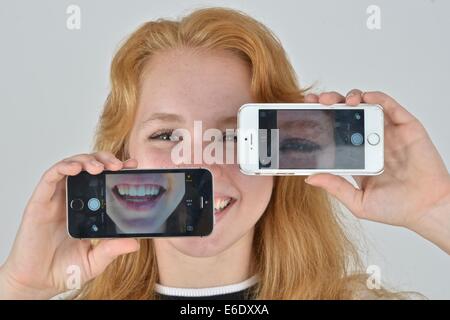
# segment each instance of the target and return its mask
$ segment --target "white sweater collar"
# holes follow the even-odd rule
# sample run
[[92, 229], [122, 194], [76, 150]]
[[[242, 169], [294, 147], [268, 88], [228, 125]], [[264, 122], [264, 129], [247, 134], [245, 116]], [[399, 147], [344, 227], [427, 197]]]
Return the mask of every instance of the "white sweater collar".
[[246, 280], [239, 283], [229, 285], [213, 287], [205, 288], [184, 288], [170, 287], [159, 284], [156, 284], [155, 291], [160, 294], [169, 296], [190, 297], [195, 297], [210, 296], [227, 294], [241, 291], [246, 289], [252, 286], [257, 283], [259, 279], [258, 275], [255, 275], [250, 278]]

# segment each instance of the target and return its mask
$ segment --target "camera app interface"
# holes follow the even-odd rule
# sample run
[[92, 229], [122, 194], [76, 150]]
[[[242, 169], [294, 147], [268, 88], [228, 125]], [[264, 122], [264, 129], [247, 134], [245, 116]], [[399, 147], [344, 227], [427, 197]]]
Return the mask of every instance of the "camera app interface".
[[165, 232], [167, 227], [167, 220], [172, 213], [178, 208], [178, 212], [185, 209], [182, 201], [185, 196], [185, 173], [160, 173], [158, 174], [105, 174], [105, 187], [106, 205], [108, 217], [115, 223], [117, 233], [158, 233]]
[[290, 169], [364, 169], [365, 164], [364, 151], [364, 110], [359, 109], [351, 110], [316, 110], [312, 109], [292, 110], [286, 109], [282, 110], [259, 110], [259, 168]]
[[[178, 235], [199, 232], [208, 224], [207, 217], [202, 219], [203, 199], [203, 190], [208, 189], [204, 184], [209, 182], [196, 173], [174, 172], [128, 173], [113, 172], [109, 171], [98, 175], [90, 175], [85, 171], [71, 179], [71, 193], [69, 197], [70, 215], [70, 224], [75, 233], [89, 237], [102, 237], [128, 235]], [[194, 183], [201, 183], [195, 187]]]

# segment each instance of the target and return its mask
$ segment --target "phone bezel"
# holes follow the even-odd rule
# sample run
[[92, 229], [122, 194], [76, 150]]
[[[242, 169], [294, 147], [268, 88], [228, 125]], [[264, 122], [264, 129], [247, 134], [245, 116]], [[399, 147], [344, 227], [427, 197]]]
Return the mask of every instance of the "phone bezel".
[[208, 207], [210, 209], [212, 216], [212, 221], [208, 230], [208, 232], [200, 234], [193, 234], [189, 233], [183, 234], [164, 233], [132, 234], [118, 234], [111, 236], [79, 237], [71, 233], [69, 225], [69, 203], [68, 184], [69, 176], [66, 176], [65, 181], [65, 191], [66, 195], [65, 199], [66, 213], [66, 229], [68, 234], [71, 238], [80, 240], [85, 239], [105, 239], [128, 238], [150, 239], [153, 238], [164, 238], [169, 237], [173, 238], [196, 237], [204, 237], [210, 235], [213, 231], [215, 223], [214, 204], [214, 182], [212, 173], [208, 168], [198, 167], [185, 167], [181, 168], [174, 168], [154, 169], [132, 168], [122, 169], [117, 171], [105, 170], [101, 173], [107, 173], [130, 172], [135, 173], [136, 171], [144, 173], [149, 173], [153, 172], [157, 173], [186, 172], [194, 170], [203, 170], [208, 173], [211, 187], [211, 195], [207, 194], [209, 200]]
[[[382, 106], [377, 104], [361, 104], [357, 106], [349, 106], [342, 103], [330, 105], [329, 106], [316, 103], [249, 103], [241, 106], [238, 112], [238, 125], [237, 136], [238, 142], [237, 147], [238, 161], [241, 172], [247, 175], [310, 175], [318, 173], [328, 173], [344, 175], [378, 175], [382, 173], [384, 169], [384, 116]], [[307, 109], [312, 110], [334, 110], [339, 109], [364, 110], [364, 126], [365, 130], [364, 134], [365, 144], [365, 169], [281, 169], [259, 168], [258, 132], [259, 124], [259, 109], [277, 110], [282, 109], [303, 110]], [[381, 139], [375, 147], [367, 142], [367, 138], [370, 133], [377, 133]]]

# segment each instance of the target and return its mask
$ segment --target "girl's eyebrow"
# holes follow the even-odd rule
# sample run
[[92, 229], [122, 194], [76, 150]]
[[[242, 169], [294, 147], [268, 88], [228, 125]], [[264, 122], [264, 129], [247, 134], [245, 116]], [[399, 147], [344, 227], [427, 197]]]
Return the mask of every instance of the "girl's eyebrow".
[[177, 114], [167, 113], [155, 113], [143, 121], [141, 122], [140, 126], [143, 127], [147, 125], [153, 121], [157, 120], [162, 121], [179, 122], [183, 122], [183, 117]]
[[[146, 126], [150, 123], [154, 121], [162, 121], [178, 123], [184, 123], [184, 118], [181, 116], [177, 114], [169, 113], [155, 113], [141, 122], [140, 125], [141, 128]], [[237, 117], [233, 115], [233, 116], [226, 117], [220, 120], [220, 123], [224, 125], [229, 125], [233, 127], [235, 127], [237, 123]]]
[[299, 130], [307, 128], [316, 129], [316, 128], [320, 129], [324, 129], [321, 123], [315, 120], [311, 119], [301, 119], [299, 120], [282, 120], [277, 123], [277, 124], [280, 128], [281, 125], [283, 129], [299, 129]]

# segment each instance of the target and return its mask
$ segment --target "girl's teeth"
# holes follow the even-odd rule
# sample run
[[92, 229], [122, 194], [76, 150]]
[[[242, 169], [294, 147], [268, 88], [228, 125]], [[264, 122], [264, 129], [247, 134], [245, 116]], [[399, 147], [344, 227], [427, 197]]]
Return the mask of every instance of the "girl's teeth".
[[145, 196], [149, 195], [154, 196], [159, 194], [161, 189], [161, 187], [153, 185], [130, 185], [122, 184], [117, 186], [118, 193], [123, 196], [125, 195], [134, 196]]
[[150, 189], [150, 193], [151, 195], [155, 195], [159, 194], [160, 189], [154, 186], [151, 186]]
[[216, 211], [220, 211], [227, 207], [231, 201], [231, 198], [226, 198], [228, 199], [219, 199], [215, 200], [214, 210]]

